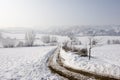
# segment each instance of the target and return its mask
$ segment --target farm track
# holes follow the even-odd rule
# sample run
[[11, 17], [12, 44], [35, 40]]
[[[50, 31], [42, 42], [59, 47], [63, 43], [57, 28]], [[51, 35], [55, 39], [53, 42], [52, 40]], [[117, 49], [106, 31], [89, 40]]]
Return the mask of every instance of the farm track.
[[80, 74], [79, 74], [75, 72], [73, 72], [67, 69], [62, 66], [61, 65], [61, 64], [58, 59], [59, 49], [57, 49], [53, 55], [49, 58], [49, 68], [53, 71], [59, 74], [60, 75], [65, 77], [69, 79], [70, 80], [90, 80], [90, 79], [94, 80], [94, 79], [92, 76], [91, 78], [87, 76]]
[[48, 63], [49, 61], [48, 65], [49, 63], [49, 68], [53, 71], [59, 74], [60, 75], [65, 77], [69, 79], [70, 80], [117, 80], [119, 79], [111, 78], [106, 76], [96, 75], [98, 74], [88, 73], [89, 72], [79, 70], [79, 71], [75, 69], [73, 69], [67, 66], [68, 67], [64, 66], [64, 65], [61, 60], [63, 59], [59, 56], [59, 48], [58, 48], [53, 55], [49, 58]]

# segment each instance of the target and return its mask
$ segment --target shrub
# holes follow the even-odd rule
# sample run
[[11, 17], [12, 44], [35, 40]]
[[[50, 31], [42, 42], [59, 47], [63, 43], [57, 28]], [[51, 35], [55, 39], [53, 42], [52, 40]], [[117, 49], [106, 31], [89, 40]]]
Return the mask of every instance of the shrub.
[[66, 42], [62, 47], [65, 51], [69, 51], [74, 52], [79, 55], [85, 57], [89, 56], [88, 55], [88, 53], [87, 48], [82, 48], [82, 49], [75, 47], [67, 46], [68, 42]]
[[26, 33], [25, 36], [25, 45], [28, 46], [33, 46], [33, 44], [35, 40], [35, 33], [32, 31], [30, 31]]
[[65, 41], [63, 44], [62, 48], [66, 51], [72, 51], [71, 43], [69, 41]]
[[88, 53], [87, 48], [84, 48], [80, 50], [81, 54], [81, 56], [88, 56]]
[[75, 50], [76, 54], [81, 55], [79, 56], [87, 57], [88, 55], [88, 53], [87, 48], [79, 49], [81, 48]]
[[51, 37], [50, 38], [50, 42], [53, 43], [57, 43], [57, 37], [53, 36]]
[[112, 40], [112, 43], [115, 44], [120, 44], [120, 40], [116, 39], [118, 40]]
[[42, 35], [41, 40], [43, 43], [47, 43], [48, 44], [49, 42], [49, 45], [57, 45], [57, 37], [53, 36], [43, 36]]
[[50, 43], [50, 36], [42, 36], [41, 38], [41, 42], [42, 41], [45, 43]]
[[21, 41], [18, 41], [16, 45], [16, 47], [23, 47], [24, 45], [25, 44]]
[[111, 44], [111, 41], [109, 40], [108, 39], [107, 44]]
[[8, 37], [3, 39], [2, 40], [2, 44], [4, 48], [7, 48], [12, 47], [10, 48], [15, 47], [16, 39], [12, 39]]

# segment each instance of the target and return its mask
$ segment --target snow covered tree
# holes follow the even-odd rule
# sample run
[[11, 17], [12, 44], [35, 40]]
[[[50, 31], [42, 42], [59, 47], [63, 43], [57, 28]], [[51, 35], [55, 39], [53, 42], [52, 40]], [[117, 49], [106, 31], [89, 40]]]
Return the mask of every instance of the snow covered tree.
[[2, 38], [2, 33], [0, 31], [0, 42], [2, 45], [3, 36]]
[[81, 42], [78, 38], [74, 37], [71, 42], [72, 45], [81, 45]]
[[35, 40], [35, 36], [36, 36], [34, 32], [32, 31], [28, 31], [27, 33], [26, 31], [25, 38], [25, 45], [28, 46], [33, 46]]
[[50, 36], [42, 36], [41, 39], [44, 43], [50, 43]]
[[17, 41], [16, 46], [17, 47], [24, 47], [24, 43], [21, 41]]
[[72, 32], [68, 34], [68, 37], [71, 39], [69, 40], [74, 40], [75, 38], [73, 33]]
[[108, 39], [107, 44], [111, 44], [111, 41], [109, 40]]
[[68, 41], [64, 41], [62, 47], [65, 51], [70, 51], [71, 49], [71, 43]]
[[55, 43], [57, 42], [57, 37], [53, 36], [50, 38], [50, 42]]
[[16, 39], [12, 39], [9, 37], [5, 38], [3, 38], [1, 42], [2, 42], [2, 46], [5, 48], [10, 48], [15, 47], [16, 42], [17, 40]]
[[112, 44], [120, 44], [120, 40], [116, 39], [117, 40], [112, 40]]
[[0, 31], [0, 39], [2, 39], [2, 33]]

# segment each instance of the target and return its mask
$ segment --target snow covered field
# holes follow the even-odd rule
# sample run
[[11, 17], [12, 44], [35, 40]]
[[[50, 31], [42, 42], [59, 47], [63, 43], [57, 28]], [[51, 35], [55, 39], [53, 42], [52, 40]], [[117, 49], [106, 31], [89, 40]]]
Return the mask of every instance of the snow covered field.
[[[95, 36], [94, 39], [97, 39], [99, 42], [99, 44], [107, 44], [107, 41], [110, 40], [120, 40], [120, 36]], [[81, 36], [83, 37], [78, 37], [78, 38], [81, 42], [82, 44], [86, 45], [89, 41], [89, 36]]]
[[61, 49], [61, 53], [60, 56], [64, 59], [66, 60], [63, 61], [64, 65], [68, 66], [74, 69], [80, 70], [84, 70], [88, 72], [97, 74], [104, 75], [117, 78], [120, 79], [120, 45], [103, 45], [105, 46], [97, 47], [93, 48], [92, 51], [92, 56], [91, 60], [88, 60], [88, 57], [80, 57], [79, 55], [71, 53], [72, 52], [65, 52], [65, 51]]
[[[60, 43], [66, 41], [70, 39], [67, 36], [60, 36], [60, 35], [51, 35], [51, 34], [35, 34], [35, 40], [33, 45], [48, 45], [46, 43], [43, 42], [42, 38], [46, 36], [49, 36], [49, 37], [55, 37], [57, 41], [57, 43]], [[16, 46], [19, 42], [22, 42], [24, 44], [25, 43], [25, 35], [26, 33], [9, 33], [9, 32], [3, 32], [1, 33], [2, 38], [5, 38], [6, 39], [7, 38], [7, 43], [9, 41], [8, 39], [13, 39], [15, 41], [13, 42]], [[5, 42], [1, 40], [0, 42], [0, 47], [4, 47], [2, 46], [2, 42]], [[1, 42], [2, 41], [2, 42]]]
[[[3, 32], [2, 35], [4, 38], [10, 37], [11, 38], [15, 38], [20, 40], [24, 40], [25, 38], [25, 33], [11, 33]], [[66, 36], [55, 35], [45, 34], [36, 34], [36, 39], [41, 39], [42, 36], [54, 36], [58, 38], [58, 42], [65, 41], [63, 40], [68, 40], [68, 37]]]
[[[48, 68], [46, 62], [48, 58], [52, 53], [52, 52], [55, 48], [56, 47], [48, 46], [39, 47], [33, 47], [9, 48], [0, 48], [0, 80], [12, 79], [23, 80], [35, 80], [46, 79], [51, 80], [55, 79], [56, 80], [60, 80], [58, 76], [59, 75], [52, 74]], [[81, 57], [77, 55], [70, 52], [67, 52], [67, 53], [63, 50], [61, 48], [61, 53], [60, 55], [66, 60], [64, 61], [63, 61], [65, 65], [79, 70], [84, 70], [88, 71], [92, 73], [96, 73], [102, 75], [112, 76], [115, 77], [120, 78], [120, 45], [112, 44], [108, 45], [107, 42], [109, 40], [120, 40], [120, 37], [118, 36], [97, 36], [93, 38], [100, 40], [100, 44], [103, 44], [100, 46], [94, 47], [92, 50], [92, 57], [90, 61], [89, 61], [87, 57]], [[6, 38], [8, 37], [11, 38], [15, 38], [19, 40], [24, 42], [25, 40], [25, 34], [17, 33], [19, 34], [13, 33], [3, 33], [2, 36]], [[34, 45], [42, 45], [46, 44], [42, 42], [41, 39], [42, 36], [48, 35], [48, 34], [36, 34]], [[81, 41], [82, 45], [76, 45], [79, 47], [86, 47], [89, 42], [87, 36], [83, 37], [76, 37]], [[53, 36], [57, 37], [58, 44], [59, 43], [61, 43], [65, 41], [70, 40], [67, 36], [54, 35], [50, 35], [48, 36]]]
[[0, 80], [54, 80], [52, 79], [59, 80], [57, 79], [61, 80], [57, 77], [57, 75], [51, 73], [47, 66], [47, 63], [46, 62], [49, 56], [52, 54], [56, 47], [50, 47], [52, 46], [48, 47], [47, 46], [45, 47], [32, 47], [24, 48], [26, 47], [22, 48], [0, 48]]

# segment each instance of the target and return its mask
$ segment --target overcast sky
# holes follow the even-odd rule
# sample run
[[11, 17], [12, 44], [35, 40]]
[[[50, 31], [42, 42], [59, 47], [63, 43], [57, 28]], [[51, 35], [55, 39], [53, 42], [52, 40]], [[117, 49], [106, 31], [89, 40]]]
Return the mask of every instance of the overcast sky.
[[46, 28], [50, 26], [63, 26], [82, 25], [103, 25], [116, 24], [120, 24], [120, 0], [0, 0], [0, 28], [21, 27], [25, 27], [27, 28], [32, 27], [36, 28], [40, 27], [42, 29]]

